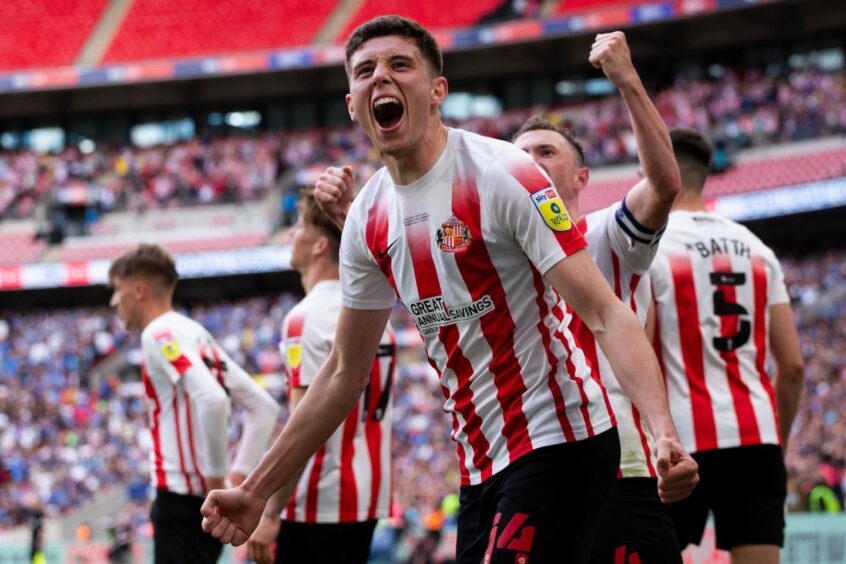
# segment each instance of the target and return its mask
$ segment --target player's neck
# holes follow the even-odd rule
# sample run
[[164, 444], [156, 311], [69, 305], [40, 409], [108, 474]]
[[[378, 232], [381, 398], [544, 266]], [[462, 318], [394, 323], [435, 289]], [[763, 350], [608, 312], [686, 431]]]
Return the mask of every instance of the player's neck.
[[671, 211], [707, 211], [704, 201], [701, 196], [701, 192], [690, 190], [686, 190], [683, 188], [676, 197]]
[[148, 326], [153, 321], [162, 315], [173, 310], [172, 303], [172, 301], [159, 301], [149, 304], [148, 307], [144, 309], [141, 315], [142, 330]]
[[565, 207], [572, 223], [577, 225], [582, 218], [578, 196], [566, 201], [562, 197], [562, 201], [564, 201]]
[[383, 160], [394, 183], [401, 186], [412, 184], [426, 174], [434, 167], [441, 155], [447, 143], [448, 131], [439, 120], [429, 128], [419, 142], [406, 153], [393, 156], [382, 154]]
[[329, 263], [319, 263], [311, 265], [307, 270], [301, 272], [301, 282], [307, 295], [319, 282], [326, 280], [339, 280], [339, 268], [337, 264]]

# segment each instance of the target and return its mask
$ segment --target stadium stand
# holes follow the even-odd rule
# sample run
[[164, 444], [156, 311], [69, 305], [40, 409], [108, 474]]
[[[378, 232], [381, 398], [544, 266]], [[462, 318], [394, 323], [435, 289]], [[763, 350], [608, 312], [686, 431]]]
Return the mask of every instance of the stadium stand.
[[0, 70], [11, 70], [69, 65], [73, 63], [106, 5], [108, 0], [61, 0], [49, 2], [35, 2], [27, 0], [9, 0], [0, 3]]
[[277, 48], [310, 44], [337, 3], [333, 0], [320, 0], [309, 2], [307, 10], [296, 0], [273, 2], [246, 3], [236, 0], [193, 0], [176, 3], [165, 0], [136, 0], [105, 53], [101, 62], [106, 63], [176, 57], [185, 57]]
[[447, 0], [441, 0], [426, 2], [418, 2], [414, 0], [364, 0], [358, 10], [351, 18], [336, 38], [337, 42], [343, 42], [353, 30], [363, 23], [377, 16], [385, 14], [398, 14], [415, 20], [428, 29], [439, 29], [472, 25], [484, 16], [510, 0], [483, 0], [476, 2], [451, 2]]
[[40, 257], [46, 248], [46, 243], [42, 240], [35, 238], [32, 231], [18, 231], [6, 232], [0, 231], [0, 265], [19, 264], [23, 264], [37, 261]]

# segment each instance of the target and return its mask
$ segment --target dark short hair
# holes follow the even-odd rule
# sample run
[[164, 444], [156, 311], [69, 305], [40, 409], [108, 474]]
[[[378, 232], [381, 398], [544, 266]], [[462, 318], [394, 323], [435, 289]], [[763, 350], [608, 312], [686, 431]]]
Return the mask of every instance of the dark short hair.
[[558, 126], [540, 115], [534, 115], [528, 119], [512, 137], [512, 143], [516, 142], [519, 137], [528, 132], [536, 130], [547, 130], [555, 132], [561, 135], [571, 146], [576, 152], [581, 166], [585, 166], [585, 158], [583, 148], [569, 129]]
[[694, 161], [706, 169], [710, 168], [713, 149], [703, 136], [696, 130], [684, 128], [675, 128], [670, 131], [670, 138], [672, 143], [673, 151], [678, 161], [680, 157]]
[[345, 66], [347, 75], [351, 77], [351, 60], [355, 53], [362, 48], [363, 44], [372, 39], [389, 36], [397, 36], [411, 40], [417, 48], [435, 76], [443, 76], [443, 58], [441, 50], [433, 36], [423, 27], [415, 21], [395, 15], [379, 16], [357, 27], [347, 40], [345, 50]]
[[339, 258], [339, 253], [341, 238], [341, 232], [337, 225], [321, 209], [314, 196], [314, 187], [307, 187], [300, 191], [300, 210], [303, 222], [311, 225], [318, 229], [322, 234], [326, 236], [330, 244], [331, 253], [331, 257], [337, 262]]
[[112, 262], [108, 272], [110, 283], [117, 278], [124, 279], [139, 276], [158, 279], [169, 291], [174, 288], [178, 280], [178, 274], [175, 267], [175, 262], [171, 253], [161, 246], [154, 244], [141, 244], [128, 251]]

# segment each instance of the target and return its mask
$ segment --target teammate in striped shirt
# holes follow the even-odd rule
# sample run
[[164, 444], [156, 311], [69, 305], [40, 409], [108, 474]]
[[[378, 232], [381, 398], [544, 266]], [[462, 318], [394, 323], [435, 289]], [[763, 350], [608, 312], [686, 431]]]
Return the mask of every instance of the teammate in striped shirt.
[[[275, 562], [306, 562], [363, 563], [367, 561], [377, 519], [389, 517], [391, 498], [391, 435], [392, 409], [391, 388], [395, 370], [396, 348], [393, 332], [389, 328], [384, 334], [371, 370], [369, 385], [344, 422], [308, 462], [296, 487], [282, 487], [268, 502], [259, 525], [248, 542], [248, 557], [260, 564], [274, 562], [271, 552], [272, 541], [277, 540]], [[331, 351], [341, 307], [341, 289], [338, 260], [341, 232], [321, 210], [310, 192], [305, 192], [299, 204], [300, 218], [292, 230], [291, 264], [300, 274], [307, 296], [289, 312], [283, 323], [283, 340], [280, 344], [289, 376], [289, 401], [292, 413]]]
[[[672, 507], [681, 546], [700, 542], [709, 510], [714, 512], [718, 548], [732, 551], [732, 562], [777, 562], [783, 539], [786, 480], [783, 454], [802, 390], [803, 361], [782, 270], [773, 252], [745, 227], [707, 211], [701, 194], [710, 167], [711, 149], [700, 133], [690, 130], [672, 130], [671, 137], [683, 184], [657, 255], [650, 270], [656, 306], [656, 331], [659, 359], [663, 365], [672, 412], [684, 444], [699, 462], [702, 482], [690, 498]], [[775, 360], [775, 375], [768, 372], [768, 355]]]
[[288, 425], [262, 462], [239, 488], [209, 494], [203, 508], [205, 529], [224, 542], [243, 543], [257, 523], [267, 498], [287, 481], [343, 419], [360, 395], [390, 311], [398, 297], [412, 315], [442, 384], [460, 461], [461, 503], [458, 519], [458, 559], [462, 562], [586, 562], [619, 465], [619, 442], [602, 385], [591, 378], [584, 356], [567, 328], [568, 317], [559, 293], [595, 333], [621, 381], [646, 416], [656, 440], [660, 495], [669, 502], [687, 496], [697, 478], [696, 465], [678, 443], [654, 356], [634, 314], [616, 298], [584, 249], [585, 241], [571, 221], [552, 183], [524, 152], [510, 144], [442, 126], [439, 108], [448, 93], [439, 47], [432, 36], [418, 24], [396, 16], [384, 16], [361, 25], [347, 41], [348, 109], [352, 118], [359, 121], [386, 163], [349, 207], [350, 193], [333, 205], [333, 216], [348, 210], [341, 248], [342, 307], [334, 348]]
[[[237, 486], [256, 464], [269, 443], [280, 410], [278, 404], [236, 364], [201, 325], [172, 309], [172, 296], [178, 277], [172, 256], [161, 246], [142, 244], [113, 261], [109, 271], [109, 279], [114, 291], [110, 301], [128, 330], [140, 330], [143, 356], [142, 377], [147, 399], [153, 446], [150, 458], [152, 485], [156, 493], [151, 512], [151, 519], [154, 529], [155, 564], [215, 563], [221, 552], [221, 544], [202, 531], [200, 508], [206, 492], [226, 486], [227, 480]], [[232, 464], [228, 462], [228, 428], [232, 403], [243, 408], [246, 416], [239, 448]]]
[[[631, 188], [621, 202], [586, 215], [581, 215], [579, 198], [588, 183], [589, 175], [581, 147], [571, 133], [538, 116], [528, 120], [514, 136], [514, 143], [525, 151], [549, 174], [573, 220], [585, 236], [590, 254], [619, 299], [631, 306], [641, 324], [645, 324], [651, 296], [647, 271], [654, 256], [680, 183], [669, 134], [660, 116], [648, 97], [632, 62], [625, 36], [621, 31], [597, 35], [588, 60], [601, 69], [620, 92], [633, 124], [644, 179]], [[608, 392], [620, 433], [621, 459], [617, 482], [593, 547], [592, 561], [600, 564], [626, 561], [634, 555], [643, 563], [681, 563], [681, 556], [669, 508], [660, 501], [657, 491], [657, 475], [651, 451], [653, 441], [640, 413], [618, 383], [607, 357], [597, 345], [593, 334], [577, 315], [572, 317], [570, 327], [589, 360], [593, 377], [601, 379]]]

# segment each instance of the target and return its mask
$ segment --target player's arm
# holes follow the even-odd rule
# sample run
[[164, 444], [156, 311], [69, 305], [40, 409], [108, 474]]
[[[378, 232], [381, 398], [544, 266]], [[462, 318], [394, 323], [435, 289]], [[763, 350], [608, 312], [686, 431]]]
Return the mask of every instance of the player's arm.
[[238, 488], [211, 492], [202, 507], [203, 529], [222, 541], [237, 546], [246, 541], [257, 525], [267, 501], [276, 491], [293, 479], [309, 458], [332, 434], [350, 412], [368, 384], [372, 363], [391, 310], [360, 310], [343, 307], [340, 315], [333, 349], [300, 403], [281, 433], [257, 467]]
[[250, 377], [247, 372], [221, 351], [227, 365], [225, 381], [233, 403], [244, 409], [245, 415], [244, 425], [239, 442], [237, 453], [230, 467], [230, 480], [233, 486], [239, 485], [250, 471], [255, 467], [271, 440], [280, 410], [278, 403]]
[[644, 416], [654, 439], [659, 478], [659, 493], [663, 501], [672, 502], [687, 497], [698, 479], [696, 463], [682, 447], [671, 417], [657, 360], [643, 330], [634, 313], [615, 296], [586, 250], [580, 250], [559, 261], [544, 276], [588, 326], [611, 363], [613, 370], [625, 392]]
[[155, 369], [163, 371], [175, 386], [183, 390], [187, 397], [191, 411], [195, 418], [201, 431], [195, 434], [198, 449], [205, 453], [205, 465], [201, 470], [205, 477], [207, 487], [211, 489], [224, 486], [228, 463], [227, 443], [230, 406], [228, 397], [202, 360], [194, 344], [196, 336], [169, 332], [158, 340], [142, 338], [143, 348], [150, 351], [147, 357]]
[[632, 62], [630, 51], [623, 32], [617, 31], [610, 33], [597, 35], [592, 47], [589, 59], [594, 66], [602, 69], [607, 78], [618, 88], [629, 114], [635, 136], [642, 171], [645, 177], [630, 190], [626, 197], [626, 205], [638, 223], [649, 229], [657, 229], [665, 226], [671, 206], [680, 188], [680, 173], [673, 153], [671, 141], [666, 125], [650, 99]]
[[769, 309], [770, 319], [770, 345], [776, 366], [775, 388], [776, 404], [783, 447], [786, 452], [791, 429], [797, 411], [803, 388], [804, 378], [804, 363], [792, 309], [789, 303], [771, 305]]
[[354, 172], [351, 166], [347, 165], [341, 168], [335, 167], [329, 167], [320, 176], [315, 184], [315, 199], [323, 210], [338, 227], [343, 230], [348, 212], [353, 198], [354, 190]]

